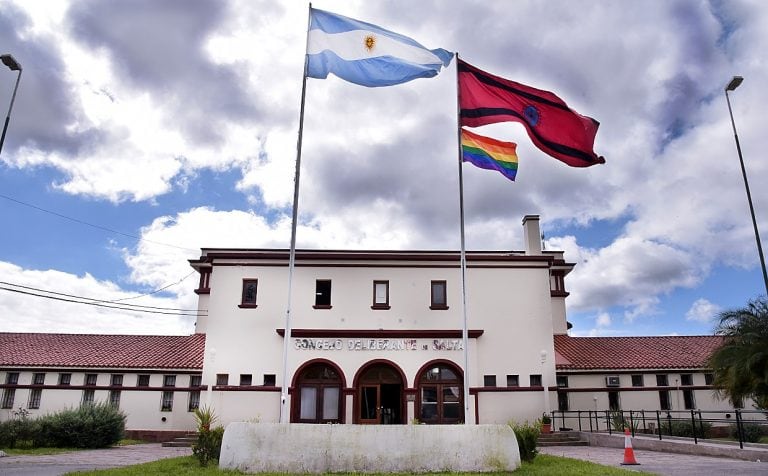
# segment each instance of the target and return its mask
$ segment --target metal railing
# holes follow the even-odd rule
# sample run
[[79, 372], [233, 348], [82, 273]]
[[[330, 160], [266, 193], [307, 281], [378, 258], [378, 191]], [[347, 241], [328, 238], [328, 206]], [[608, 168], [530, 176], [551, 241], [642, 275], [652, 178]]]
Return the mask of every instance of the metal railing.
[[748, 426], [757, 425], [762, 434], [768, 434], [768, 414], [761, 411], [736, 409], [725, 411], [689, 410], [599, 410], [552, 411], [552, 425], [554, 429], [596, 432], [623, 432], [628, 428], [634, 438], [636, 433], [655, 435], [661, 440], [665, 437], [679, 436], [692, 438], [696, 445], [700, 439], [706, 439], [713, 429], [722, 433], [726, 429], [738, 439], [739, 445], [743, 450], [747, 430], [753, 430]]

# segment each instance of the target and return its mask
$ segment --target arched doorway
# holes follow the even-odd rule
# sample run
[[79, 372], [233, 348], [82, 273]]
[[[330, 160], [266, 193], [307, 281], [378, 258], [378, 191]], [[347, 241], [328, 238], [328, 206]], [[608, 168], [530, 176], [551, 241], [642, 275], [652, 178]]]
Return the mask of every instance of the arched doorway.
[[391, 364], [383, 362], [378, 362], [370, 364], [359, 372], [356, 382], [357, 392], [356, 390], [355, 419], [356, 423], [365, 424], [401, 424], [405, 422], [405, 408], [403, 396], [404, 379], [401, 372]]
[[292, 422], [307, 423], [342, 423], [343, 408], [342, 404], [343, 398], [342, 390], [344, 385], [342, 376], [339, 370], [328, 362], [319, 361], [310, 363], [298, 371], [294, 385], [295, 391], [292, 401]]
[[464, 422], [463, 381], [461, 371], [454, 364], [447, 362], [435, 362], [422, 367], [417, 382], [417, 399], [416, 414], [420, 423], [433, 424], [454, 424]]

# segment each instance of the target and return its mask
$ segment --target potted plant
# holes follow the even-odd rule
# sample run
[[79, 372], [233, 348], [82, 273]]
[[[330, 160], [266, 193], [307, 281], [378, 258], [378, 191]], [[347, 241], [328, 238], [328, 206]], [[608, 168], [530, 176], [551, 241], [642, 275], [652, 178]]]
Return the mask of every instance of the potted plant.
[[547, 414], [543, 414], [542, 418], [541, 419], [541, 432], [544, 433], [551, 433], [551, 417]]

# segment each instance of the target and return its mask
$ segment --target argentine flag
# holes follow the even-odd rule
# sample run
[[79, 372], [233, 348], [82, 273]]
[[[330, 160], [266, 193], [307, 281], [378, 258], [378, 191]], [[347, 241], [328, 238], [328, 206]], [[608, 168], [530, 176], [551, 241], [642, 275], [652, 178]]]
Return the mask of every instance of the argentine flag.
[[330, 72], [347, 81], [367, 87], [377, 87], [394, 85], [410, 81], [417, 78], [436, 76], [444, 66], [448, 67], [453, 57], [452, 53], [440, 48], [429, 50], [414, 40], [371, 24], [321, 10], [312, 8], [307, 44], [307, 77], [325, 79]]

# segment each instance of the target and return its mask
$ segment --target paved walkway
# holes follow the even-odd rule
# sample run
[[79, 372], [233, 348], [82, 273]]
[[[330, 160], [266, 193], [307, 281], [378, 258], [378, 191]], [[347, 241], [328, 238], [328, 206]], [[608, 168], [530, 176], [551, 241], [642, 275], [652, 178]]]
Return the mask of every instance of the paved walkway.
[[0, 458], [0, 475], [25, 476], [58, 476], [70, 472], [112, 468], [133, 465], [168, 458], [191, 455], [191, 448], [162, 447], [158, 442], [157, 444], [144, 444], [94, 450], [90, 450], [39, 456], [34, 455], [12, 456]]
[[681, 476], [686, 475], [707, 476], [736, 474], [740, 476], [768, 476], [768, 462], [751, 462], [726, 458], [666, 453], [653, 451], [633, 450], [639, 466], [621, 466], [624, 454], [624, 448], [593, 447], [587, 447], [554, 446], [541, 448], [541, 453], [572, 458], [594, 462], [600, 464], [653, 473], [666, 476]]

